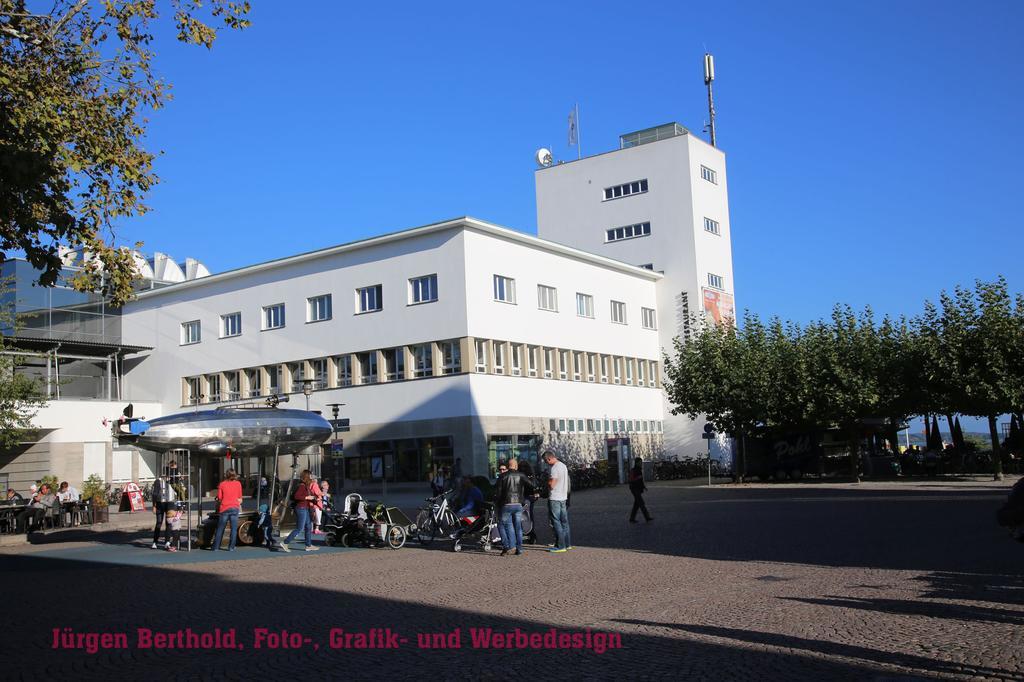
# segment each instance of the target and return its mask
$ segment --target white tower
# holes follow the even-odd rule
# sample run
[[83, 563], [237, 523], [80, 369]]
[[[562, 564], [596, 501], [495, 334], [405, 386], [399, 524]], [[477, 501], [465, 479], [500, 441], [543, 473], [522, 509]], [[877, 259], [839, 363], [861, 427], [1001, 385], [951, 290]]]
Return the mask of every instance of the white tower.
[[[674, 122], [621, 136], [619, 150], [538, 169], [535, 174], [539, 237], [636, 265], [649, 267], [666, 275], [658, 285], [657, 331], [662, 348], [672, 354], [674, 337], [689, 335], [689, 316], [735, 317], [732, 260], [725, 159], [725, 154]], [[669, 414], [671, 406], [665, 401], [665, 454], [690, 457], [707, 451], [701, 436], [703, 424]], [[628, 324], [641, 325], [640, 310], [628, 311]], [[599, 315], [609, 316], [609, 311], [597, 311]]]

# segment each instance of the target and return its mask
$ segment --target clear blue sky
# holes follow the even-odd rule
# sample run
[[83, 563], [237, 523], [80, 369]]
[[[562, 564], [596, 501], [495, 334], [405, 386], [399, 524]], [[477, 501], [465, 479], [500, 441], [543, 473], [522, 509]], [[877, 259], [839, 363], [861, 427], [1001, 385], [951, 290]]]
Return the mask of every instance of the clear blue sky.
[[533, 151], [548, 144], [563, 158], [576, 155], [566, 147], [566, 115], [578, 100], [585, 155], [615, 148], [618, 134], [674, 120], [700, 134], [707, 113], [701, 69], [705, 47], [716, 55], [719, 146], [727, 152], [737, 306], [802, 321], [826, 315], [834, 302], [873, 306], [880, 313], [915, 313], [941, 289], [1003, 273], [1014, 291], [1021, 290], [1024, 78], [1024, 2], [702, 3], [478, 3], [282, 3], [256, 0], [249, 31], [223, 35], [212, 51], [162, 43], [158, 68], [174, 85], [175, 100], [152, 118], [149, 145], [165, 152], [155, 166], [163, 181], [150, 197], [154, 212], [121, 228], [119, 237], [177, 257], [195, 256], [217, 271], [465, 214], [535, 233]]

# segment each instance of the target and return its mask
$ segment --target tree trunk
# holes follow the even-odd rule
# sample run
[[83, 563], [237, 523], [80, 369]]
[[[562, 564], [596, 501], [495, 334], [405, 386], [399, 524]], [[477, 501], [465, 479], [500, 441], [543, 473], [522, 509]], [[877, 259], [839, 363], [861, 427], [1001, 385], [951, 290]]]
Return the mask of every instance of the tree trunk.
[[856, 428], [850, 428], [848, 435], [848, 442], [850, 450], [850, 462], [851, 470], [850, 470], [852, 481], [856, 483], [860, 483], [859, 468], [859, 456], [860, 434]]
[[997, 417], [994, 415], [989, 415], [988, 421], [992, 446], [993, 472], [993, 479], [999, 481], [1003, 480], [1002, 466], [999, 437], [997, 429]]
[[958, 445], [955, 438], [954, 421], [952, 415], [948, 414], [946, 415], [950, 436], [950, 442], [956, 447]]

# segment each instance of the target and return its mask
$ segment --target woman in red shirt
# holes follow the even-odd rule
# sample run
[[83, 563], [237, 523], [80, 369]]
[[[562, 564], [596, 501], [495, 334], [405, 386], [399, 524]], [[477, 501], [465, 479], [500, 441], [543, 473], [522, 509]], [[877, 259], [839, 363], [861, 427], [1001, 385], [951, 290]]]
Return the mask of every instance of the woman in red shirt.
[[304, 533], [305, 551], [316, 551], [320, 547], [312, 546], [312, 534], [311, 507], [319, 508], [322, 504], [320, 489], [309, 470], [305, 470], [300, 474], [301, 481], [294, 494], [296, 518], [296, 526], [286, 538], [283, 544], [288, 545], [300, 531]]
[[225, 477], [218, 486], [217, 492], [218, 510], [218, 520], [214, 543], [212, 548], [215, 552], [220, 549], [226, 524], [230, 523], [230, 531], [228, 551], [234, 551], [236, 542], [238, 522], [242, 499], [242, 488], [234, 469], [228, 469], [225, 473]]

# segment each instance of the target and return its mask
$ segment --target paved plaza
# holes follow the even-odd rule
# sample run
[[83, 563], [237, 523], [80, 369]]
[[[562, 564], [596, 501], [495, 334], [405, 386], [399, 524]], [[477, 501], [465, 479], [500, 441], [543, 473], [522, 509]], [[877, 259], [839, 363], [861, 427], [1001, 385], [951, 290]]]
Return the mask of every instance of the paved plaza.
[[[140, 533], [54, 534], [44, 544], [0, 550], [6, 615], [2, 665], [7, 676], [87, 680], [119, 675], [140, 679], [507, 679], [512, 677], [583, 679], [913, 679], [930, 677], [1024, 679], [1024, 548], [993, 522], [1012, 480], [1001, 483], [904, 481], [894, 484], [696, 487], [675, 482], [651, 483], [647, 501], [656, 521], [629, 525], [626, 520], [631, 500], [626, 487], [579, 492], [571, 504], [574, 549], [558, 556], [533, 546], [519, 559], [469, 551], [452, 553], [448, 542], [400, 549], [336, 549], [283, 555], [245, 547], [231, 554], [157, 552]], [[138, 628], [164, 633], [221, 631], [221, 649], [171, 650], [139, 647]], [[55, 627], [73, 647], [88, 646], [90, 633], [126, 633], [128, 648], [53, 648]], [[471, 640], [488, 630], [512, 635], [500, 649]], [[580, 633], [578, 640], [543, 639], [553, 628], [556, 636]], [[355, 648], [372, 644], [397, 648]]]

